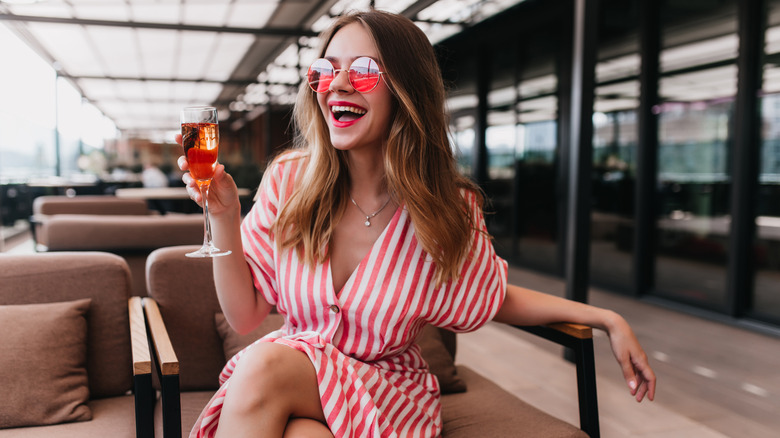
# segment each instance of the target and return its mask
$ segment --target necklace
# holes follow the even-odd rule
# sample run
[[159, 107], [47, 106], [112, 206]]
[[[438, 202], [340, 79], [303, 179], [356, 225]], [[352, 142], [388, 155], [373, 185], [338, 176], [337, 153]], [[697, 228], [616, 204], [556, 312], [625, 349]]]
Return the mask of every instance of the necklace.
[[364, 211], [362, 209], [350, 195], [350, 200], [355, 206], [366, 218], [364, 224], [367, 228], [371, 226], [370, 219], [374, 217], [382, 211], [389, 203], [391, 198], [389, 195], [387, 200], [379, 209], [372, 213], [368, 214]]

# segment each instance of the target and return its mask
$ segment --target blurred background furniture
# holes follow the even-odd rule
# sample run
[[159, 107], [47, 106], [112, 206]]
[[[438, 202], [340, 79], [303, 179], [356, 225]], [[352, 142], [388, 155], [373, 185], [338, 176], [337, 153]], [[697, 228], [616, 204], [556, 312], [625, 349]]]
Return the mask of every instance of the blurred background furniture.
[[[157, 249], [150, 254], [147, 263], [148, 298], [144, 298], [144, 306], [158, 361], [157, 371], [161, 382], [161, 400], [155, 407], [155, 436], [169, 438], [188, 433], [198, 416], [218, 387], [218, 376], [227, 359], [236, 351], [261, 335], [281, 327], [283, 321], [280, 315], [274, 314], [250, 335], [241, 337], [226, 326], [216, 295], [210, 259], [186, 259], [183, 255], [198, 246], [180, 246]], [[543, 412], [519, 399], [467, 367], [455, 365], [456, 337], [453, 332], [432, 328], [424, 330], [418, 339], [424, 355], [442, 385], [444, 437], [598, 437], [599, 429], [591, 328], [561, 323], [554, 328], [546, 327], [528, 328], [533, 332], [574, 348], [576, 352], [581, 429]]]
[[146, 257], [153, 250], [161, 247], [197, 243], [203, 240], [203, 217], [201, 213], [161, 215], [148, 208], [146, 199], [140, 198], [123, 198], [111, 195], [87, 195], [74, 197], [58, 196], [43, 196], [35, 199], [33, 208], [34, 214], [30, 221], [36, 251], [106, 251], [122, 256], [128, 264], [132, 275], [131, 280], [133, 295], [146, 296], [145, 265]]
[[35, 198], [32, 208], [32, 215], [29, 219], [32, 236], [37, 248], [39, 234], [42, 222], [49, 216], [61, 214], [123, 215], [148, 215], [152, 213], [144, 199], [124, 199], [109, 195], [91, 195], [71, 196], [48, 195]]
[[122, 258], [112, 254], [91, 252], [16, 255], [0, 254], [0, 329], [4, 334], [0, 347], [0, 380], [3, 394], [0, 403], [0, 438], [31, 437], [151, 437], [154, 396], [151, 383], [151, 361], [140, 297], [131, 297], [129, 268]]
[[122, 256], [130, 267], [132, 291], [133, 295], [146, 296], [145, 264], [147, 256], [155, 249], [168, 246], [200, 243], [203, 239], [203, 218], [201, 214], [178, 215], [94, 215], [82, 214], [78, 215], [62, 214], [48, 217], [43, 223], [38, 237], [41, 248], [45, 247], [47, 252], [62, 251], [106, 251]]
[[[141, 187], [119, 188], [114, 193], [117, 198], [132, 200], [145, 200], [150, 207], [162, 214], [170, 212], [193, 213], [201, 208], [191, 200], [187, 191], [186, 187], [180, 186], [175, 187]], [[242, 208], [242, 213], [246, 214], [251, 207], [254, 190], [238, 187], [238, 193]]]

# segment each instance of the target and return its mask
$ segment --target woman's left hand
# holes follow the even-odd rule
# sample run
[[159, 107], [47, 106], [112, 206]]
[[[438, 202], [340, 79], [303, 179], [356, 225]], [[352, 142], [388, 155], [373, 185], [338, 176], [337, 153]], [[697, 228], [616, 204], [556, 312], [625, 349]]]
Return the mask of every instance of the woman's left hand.
[[649, 400], [655, 400], [656, 376], [649, 364], [647, 356], [629, 325], [621, 316], [615, 314], [607, 329], [613, 353], [621, 368], [627, 384], [638, 402], [642, 401], [646, 394]]

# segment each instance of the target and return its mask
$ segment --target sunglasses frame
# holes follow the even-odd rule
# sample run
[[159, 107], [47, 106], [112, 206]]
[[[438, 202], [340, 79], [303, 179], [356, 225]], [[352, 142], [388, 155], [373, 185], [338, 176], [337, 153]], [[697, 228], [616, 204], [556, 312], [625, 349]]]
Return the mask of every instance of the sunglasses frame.
[[[382, 76], [386, 72], [380, 71], [377, 72], [377, 80], [370, 89], [364, 90], [360, 90], [356, 87], [350, 74], [351, 71], [357, 71], [352, 68], [357, 62], [363, 59], [367, 59], [374, 63], [379, 70], [379, 63], [374, 58], [366, 56], [361, 56], [354, 60], [347, 69], [336, 69], [333, 65], [331, 61], [326, 58], [319, 58], [314, 61], [307, 70], [306, 79], [309, 86], [314, 92], [321, 93], [329, 92], [331, 82], [336, 79], [341, 72], [347, 71], [348, 80], [353, 89], [361, 93], [368, 93], [373, 91], [377, 87], [381, 80]], [[309, 79], [312, 74], [312, 69], [316, 63], [321, 61], [326, 61], [333, 71], [333, 77], [327, 85], [321, 92], [318, 88], [323, 88], [321, 87], [314, 87], [314, 82]], [[319, 83], [320, 79], [315, 82]]]

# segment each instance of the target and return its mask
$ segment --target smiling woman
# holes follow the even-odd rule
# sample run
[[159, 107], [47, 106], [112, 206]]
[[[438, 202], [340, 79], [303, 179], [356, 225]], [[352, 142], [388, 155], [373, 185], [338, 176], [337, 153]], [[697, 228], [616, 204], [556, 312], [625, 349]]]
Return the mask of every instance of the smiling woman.
[[[211, 183], [218, 206], [211, 209], [215, 243], [245, 257], [226, 256], [214, 262], [217, 290], [226, 319], [239, 334], [252, 329], [274, 305], [285, 317], [286, 325], [235, 356], [222, 372], [223, 386], [206, 406], [191, 436], [238, 436], [261, 427], [270, 436], [295, 436], [300, 429], [314, 436], [438, 436], [441, 431], [440, 387], [413, 342], [427, 323], [456, 330], [474, 330], [498, 312], [506, 286], [506, 262], [496, 256], [485, 230], [478, 190], [457, 172], [448, 140], [444, 113], [444, 89], [432, 45], [413, 21], [399, 15], [373, 11], [342, 16], [321, 38], [323, 45], [300, 89], [294, 115], [301, 134], [297, 149], [280, 154], [266, 172], [254, 207], [238, 229], [233, 183], [220, 168]], [[192, 177], [185, 174], [185, 183], [194, 188]], [[420, 302], [410, 308], [400, 303]]]
[[[227, 321], [239, 333], [249, 332], [264, 320], [273, 305], [285, 319], [285, 325], [237, 353], [222, 370], [219, 389], [202, 412], [190, 436], [197, 437], [255, 436], [258, 429], [273, 437], [441, 436], [441, 387], [415, 342], [426, 325], [462, 332], [475, 330], [493, 318], [516, 324], [541, 324], [569, 320], [608, 329], [630, 390], [637, 400], [654, 397], [655, 379], [642, 350], [625, 321], [612, 312], [507, 285], [507, 263], [496, 254], [485, 225], [480, 190], [458, 173], [448, 137], [444, 105], [445, 90], [433, 48], [424, 33], [407, 17], [374, 10], [343, 15], [321, 36], [322, 46], [299, 91], [294, 117], [300, 134], [296, 148], [282, 153], [266, 169], [252, 211], [241, 221], [235, 183], [221, 166], [216, 169], [209, 198], [215, 244], [234, 253], [213, 261], [214, 277], [220, 304]], [[195, 194], [194, 176], [185, 173], [184, 181]], [[179, 159], [182, 170], [188, 169], [185, 159]]]

